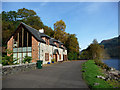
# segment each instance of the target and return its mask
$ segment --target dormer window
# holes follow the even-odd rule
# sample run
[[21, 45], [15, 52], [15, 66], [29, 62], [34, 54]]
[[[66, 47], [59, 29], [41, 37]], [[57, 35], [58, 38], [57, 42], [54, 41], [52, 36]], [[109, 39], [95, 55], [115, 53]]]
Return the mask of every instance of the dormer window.
[[42, 38], [45, 42], [46, 40], [45, 39], [47, 38], [43, 37]]
[[63, 45], [60, 46], [63, 47]]
[[56, 42], [54, 42], [55, 46], [56, 44], [59, 49], [59, 44]]
[[45, 44], [49, 45], [49, 39], [45, 37], [42, 37], [42, 39], [47, 43]]
[[53, 43], [56, 45], [56, 42]]

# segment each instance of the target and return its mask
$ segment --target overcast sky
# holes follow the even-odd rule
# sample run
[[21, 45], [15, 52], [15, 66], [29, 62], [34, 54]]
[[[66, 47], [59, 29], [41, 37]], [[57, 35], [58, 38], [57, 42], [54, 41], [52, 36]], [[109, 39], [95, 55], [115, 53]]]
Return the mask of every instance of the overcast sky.
[[25, 8], [34, 10], [41, 19], [45, 25], [49, 26], [49, 27], [53, 28], [53, 24], [57, 21], [62, 19], [66, 24], [66, 32], [73, 34], [77, 34], [76, 35], [78, 39], [79, 43], [81, 49], [85, 49], [93, 40], [93, 39], [97, 39], [99, 43], [100, 42], [105, 39], [109, 39], [118, 36], [118, 3], [116, 2], [25, 2], [3, 2], [2, 5], [2, 10], [4, 11], [8, 11], [13, 10], [17, 11], [18, 9]]

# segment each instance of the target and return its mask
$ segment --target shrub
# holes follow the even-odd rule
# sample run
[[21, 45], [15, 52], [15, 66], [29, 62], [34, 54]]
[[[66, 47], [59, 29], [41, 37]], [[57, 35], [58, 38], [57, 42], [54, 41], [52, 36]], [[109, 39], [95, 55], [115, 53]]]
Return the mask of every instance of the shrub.
[[32, 59], [33, 58], [29, 56], [25, 56], [24, 60], [21, 62], [26, 63], [30, 63]]
[[55, 62], [55, 61], [54, 57], [51, 61], [54, 62]]
[[73, 60], [74, 58], [74, 53], [70, 52], [68, 54], [68, 58], [69, 60]]
[[3, 67], [5, 65], [10, 65], [19, 64], [15, 61], [17, 61], [17, 59], [13, 58], [13, 54], [9, 55], [11, 56], [4, 55], [6, 56], [2, 58], [2, 63]]
[[95, 64], [99, 66], [103, 69], [110, 70], [110, 66], [109, 68], [106, 64], [99, 60], [94, 60]]

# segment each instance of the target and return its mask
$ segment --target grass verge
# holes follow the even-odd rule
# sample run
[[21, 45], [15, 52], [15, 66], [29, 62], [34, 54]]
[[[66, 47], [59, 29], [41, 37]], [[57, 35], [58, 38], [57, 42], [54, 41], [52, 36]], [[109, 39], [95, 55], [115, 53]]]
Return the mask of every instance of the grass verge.
[[[96, 65], [94, 61], [93, 60], [89, 60], [83, 64], [82, 65], [83, 78], [91, 89], [96, 88], [114, 88], [119, 87], [120, 84], [119, 83], [114, 81], [115, 80], [111, 81], [106, 81], [102, 79], [95, 77], [99, 75], [105, 76], [105, 74], [104, 74], [102, 69]], [[96, 86], [95, 84], [96, 82]]]

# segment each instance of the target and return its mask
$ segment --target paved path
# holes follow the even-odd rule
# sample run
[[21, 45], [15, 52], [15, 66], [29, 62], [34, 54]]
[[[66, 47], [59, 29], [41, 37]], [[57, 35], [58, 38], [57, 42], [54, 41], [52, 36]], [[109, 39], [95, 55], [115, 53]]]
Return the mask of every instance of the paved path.
[[44, 69], [38, 69], [30, 71], [19, 73], [13, 75], [3, 79], [3, 88], [88, 88], [88, 87], [82, 78], [81, 66], [82, 62], [85, 62], [83, 61], [72, 61], [70, 62], [66, 62], [55, 64], [48, 66], [42, 68]]

